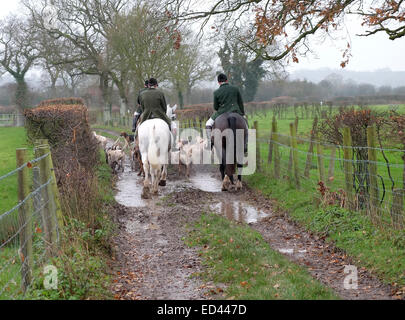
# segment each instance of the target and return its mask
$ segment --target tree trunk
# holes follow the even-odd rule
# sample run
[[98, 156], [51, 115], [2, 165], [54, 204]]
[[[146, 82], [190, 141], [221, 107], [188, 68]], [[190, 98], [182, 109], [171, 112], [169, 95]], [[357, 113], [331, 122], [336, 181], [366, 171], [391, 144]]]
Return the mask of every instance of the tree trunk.
[[51, 82], [50, 93], [50, 97], [51, 99], [55, 99], [57, 97], [56, 84], [58, 79], [57, 78], [51, 77]]
[[178, 91], [178, 95], [179, 105], [180, 109], [183, 109], [184, 107], [184, 99], [183, 94], [181, 90], [181, 89], [178, 88], [177, 91]]
[[25, 125], [24, 124], [24, 117], [23, 115], [24, 109], [28, 107], [27, 102], [27, 92], [28, 90], [27, 85], [23, 76], [19, 77], [16, 77], [15, 79], [17, 83], [16, 94], [17, 117], [16, 122], [16, 126], [20, 127]]
[[120, 101], [120, 113], [121, 117], [125, 117], [127, 112], [128, 107], [127, 106], [127, 100], [125, 98], [121, 98]]
[[186, 102], [189, 106], [191, 103], [191, 87], [188, 86], [187, 88], [186, 95]]
[[103, 73], [100, 77], [100, 88], [102, 93], [103, 101], [103, 121], [105, 125], [110, 125], [111, 123], [111, 107], [112, 109], [111, 100], [109, 86], [109, 81], [107, 73]]
[[121, 83], [116, 83], [117, 86], [119, 91], [120, 99], [120, 115], [121, 119], [125, 117], [126, 117], [128, 108], [128, 100], [125, 90], [126, 92], [124, 85]]

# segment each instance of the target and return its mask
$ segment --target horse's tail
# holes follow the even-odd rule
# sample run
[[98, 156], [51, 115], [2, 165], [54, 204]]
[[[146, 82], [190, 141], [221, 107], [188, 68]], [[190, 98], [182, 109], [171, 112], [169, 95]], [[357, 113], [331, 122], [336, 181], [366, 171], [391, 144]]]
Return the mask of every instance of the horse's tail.
[[159, 140], [159, 137], [156, 137], [156, 125], [154, 125], [150, 132], [149, 144], [148, 151], [148, 159], [149, 163], [153, 166], [155, 166], [159, 165], [160, 151], [158, 144]]
[[233, 137], [234, 141], [233, 145], [234, 147], [234, 165], [236, 162], [236, 145], [237, 141], [236, 136], [236, 118], [232, 116], [231, 116], [227, 119], [228, 121], [229, 126], [233, 133]]

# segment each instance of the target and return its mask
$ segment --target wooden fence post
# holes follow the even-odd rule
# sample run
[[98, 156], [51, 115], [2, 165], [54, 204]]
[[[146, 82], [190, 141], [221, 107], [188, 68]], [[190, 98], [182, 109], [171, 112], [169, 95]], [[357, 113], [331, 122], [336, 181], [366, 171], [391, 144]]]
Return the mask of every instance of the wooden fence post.
[[[21, 283], [23, 292], [25, 292], [31, 283], [32, 273], [33, 257], [32, 234], [32, 229], [33, 223], [32, 218], [32, 200], [28, 199], [19, 209], [19, 220], [21, 228], [20, 235], [20, 249], [22, 264], [21, 271], [22, 283]], [[27, 166], [18, 172], [18, 199], [20, 203], [25, 200], [29, 193], [29, 171]], [[17, 149], [16, 151], [17, 169], [26, 163], [27, 163], [27, 149]]]
[[343, 129], [343, 147], [344, 165], [345, 187], [345, 191], [347, 199], [348, 205], [347, 204], [348, 209], [352, 210], [355, 208], [355, 204], [353, 190], [353, 170], [352, 163], [353, 159], [352, 140], [351, 135], [350, 128], [346, 126]]
[[[32, 170], [33, 170], [33, 190], [35, 190], [39, 188], [40, 186], [40, 171], [39, 167], [35, 166]], [[37, 212], [41, 207], [41, 196], [42, 195], [38, 194], [34, 196], [33, 200], [34, 208], [34, 212]]]
[[325, 177], [324, 160], [323, 155], [324, 155], [323, 151], [323, 147], [318, 135], [317, 136], [317, 156], [318, 162], [319, 176], [319, 180], [323, 182], [325, 182]]
[[274, 145], [273, 149], [274, 153], [274, 175], [275, 179], [279, 179], [280, 177], [280, 158], [278, 141], [279, 141], [277, 129], [277, 122], [275, 118], [275, 116], [273, 116], [274, 121], [272, 125], [273, 125], [272, 136], [274, 141]]
[[262, 170], [261, 169], [261, 163], [260, 150], [259, 133], [258, 125], [258, 121], [254, 121], [254, 128], [256, 132], [256, 166], [258, 171]]
[[276, 123], [276, 119], [273, 115], [272, 124], [272, 126], [270, 134], [269, 145], [268, 160], [268, 164], [271, 164], [273, 156], [273, 146], [274, 144], [273, 139], [274, 141], [273, 133], [275, 129], [274, 130]]
[[[51, 185], [50, 183], [46, 188], [43, 189], [43, 199], [46, 204], [44, 207], [44, 215], [46, 226], [45, 230], [49, 231], [45, 236], [48, 244], [46, 252], [48, 258], [53, 255], [55, 250], [55, 246], [57, 242], [57, 234], [56, 230], [57, 226], [56, 219], [56, 206], [54, 201], [54, 197]], [[40, 170], [40, 179], [41, 185], [46, 184], [51, 177], [51, 173], [49, 160], [49, 156], [48, 156], [39, 162]], [[35, 157], [41, 157], [45, 155], [49, 152], [49, 146], [45, 145], [45, 140], [36, 140]]]
[[401, 189], [394, 189], [392, 192], [392, 202], [391, 211], [390, 211], [392, 223], [395, 229], [402, 229], [404, 226], [405, 221], [404, 220], [404, 191]]
[[336, 146], [332, 146], [330, 158], [329, 164], [328, 175], [328, 181], [333, 181], [331, 180], [334, 176], [335, 163], [336, 153]]
[[370, 186], [370, 198], [371, 198], [369, 202], [372, 215], [378, 214], [378, 201], [379, 195], [377, 175], [377, 166], [376, 161], [377, 163], [376, 140], [376, 128], [373, 124], [373, 126], [367, 126], [367, 133], [368, 155], [369, 178]]
[[45, 154], [49, 152], [49, 156], [45, 159], [47, 160], [50, 171], [49, 173], [52, 178], [51, 187], [52, 192], [54, 200], [55, 208], [55, 212], [59, 230], [60, 232], [62, 229], [64, 224], [63, 219], [63, 215], [61, 206], [60, 201], [60, 195], [59, 190], [57, 186], [55, 171], [53, 163], [52, 156], [49, 145], [48, 140], [44, 139], [43, 142], [45, 146], [46, 151]]
[[394, 189], [393, 192], [393, 197], [391, 210], [390, 212], [392, 221], [394, 228], [399, 229], [403, 228], [405, 223], [404, 218], [403, 203], [404, 193], [402, 189]]
[[297, 128], [295, 127], [295, 123], [290, 123], [291, 144], [292, 149], [291, 149], [293, 161], [294, 178], [295, 182], [296, 188], [300, 189], [299, 170], [298, 150], [298, 149], [296, 137], [297, 132]]
[[315, 116], [313, 123], [310, 140], [309, 150], [307, 155], [306, 164], [305, 168], [304, 175], [306, 178], [309, 178], [311, 166], [312, 164], [313, 155], [314, 145], [314, 141], [316, 137], [317, 131], [318, 118], [316, 117]]

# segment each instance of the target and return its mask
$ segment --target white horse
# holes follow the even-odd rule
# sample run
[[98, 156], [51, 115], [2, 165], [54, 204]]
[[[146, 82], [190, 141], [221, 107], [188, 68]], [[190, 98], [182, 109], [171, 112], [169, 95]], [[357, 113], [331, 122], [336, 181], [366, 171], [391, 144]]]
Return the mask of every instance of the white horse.
[[[143, 198], [149, 198], [149, 190], [153, 194], [158, 194], [158, 185], [162, 186], [166, 186], [167, 174], [167, 166], [169, 162], [169, 152], [174, 142], [174, 139], [167, 123], [161, 119], [150, 119], [141, 124], [138, 129], [139, 147], [140, 151], [145, 175], [144, 188], [142, 195]], [[166, 112], [170, 119], [173, 119], [175, 107], [171, 109], [169, 105]]]

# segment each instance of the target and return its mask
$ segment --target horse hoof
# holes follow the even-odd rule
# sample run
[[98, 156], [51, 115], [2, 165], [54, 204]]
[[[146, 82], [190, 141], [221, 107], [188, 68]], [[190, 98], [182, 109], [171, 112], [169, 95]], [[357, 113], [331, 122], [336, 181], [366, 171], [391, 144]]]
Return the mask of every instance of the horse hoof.
[[229, 190], [224, 187], [222, 187], [221, 191], [223, 192], [227, 192]]
[[150, 194], [149, 189], [148, 187], [144, 187], [143, 190], [141, 197], [143, 199], [150, 199]]
[[166, 186], [166, 180], [162, 180], [159, 182], [159, 186]]

